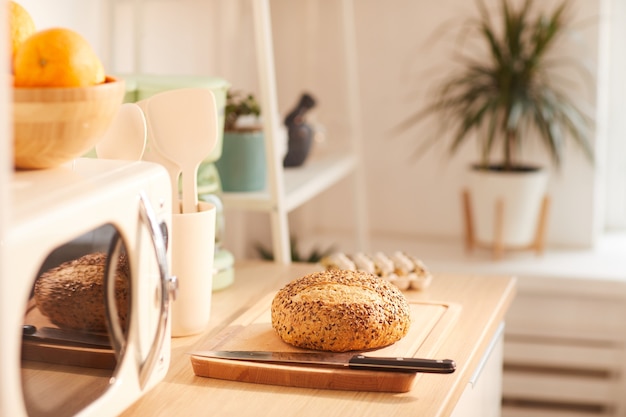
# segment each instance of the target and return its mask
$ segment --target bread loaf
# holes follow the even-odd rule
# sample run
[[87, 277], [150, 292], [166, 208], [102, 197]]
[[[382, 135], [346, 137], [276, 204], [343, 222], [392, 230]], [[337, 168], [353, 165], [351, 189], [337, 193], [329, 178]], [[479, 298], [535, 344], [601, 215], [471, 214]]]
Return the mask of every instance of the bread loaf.
[[[92, 253], [62, 264], [43, 273], [37, 280], [35, 284], [34, 293], [36, 304], [41, 313], [48, 317], [50, 321], [61, 328], [95, 332], [107, 332], [104, 292], [104, 278], [107, 255], [103, 253]], [[130, 276], [129, 265], [125, 256], [121, 256], [115, 273], [115, 290], [116, 302], [121, 327], [126, 330], [128, 316]]]
[[334, 269], [310, 274], [293, 281], [278, 291], [273, 300], [271, 308], [272, 325], [282, 340], [291, 345], [304, 348], [337, 352], [372, 349], [390, 345], [405, 336], [410, 326], [410, 308], [405, 297], [399, 289], [387, 281], [369, 273]]

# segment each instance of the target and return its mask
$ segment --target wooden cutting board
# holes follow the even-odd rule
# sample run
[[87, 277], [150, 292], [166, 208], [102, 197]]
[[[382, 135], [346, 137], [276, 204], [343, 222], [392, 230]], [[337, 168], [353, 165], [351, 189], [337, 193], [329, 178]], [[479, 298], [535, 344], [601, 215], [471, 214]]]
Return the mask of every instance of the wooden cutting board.
[[[63, 338], [63, 331], [54, 333], [59, 337], [57, 339], [31, 338], [23, 337], [22, 342], [21, 358], [26, 361], [46, 363], [52, 365], [113, 370], [117, 365], [117, 359], [110, 345], [88, 347]], [[34, 325], [39, 331], [48, 329], [61, 330], [37, 309], [35, 301], [31, 298], [28, 303], [23, 325]], [[102, 342], [109, 340], [106, 333], [101, 334], [92, 334], [93, 337]], [[39, 367], [39, 365], [30, 364], [30, 367]], [[68, 333], [75, 333], [71, 330], [64, 330]]]
[[[202, 357], [191, 355], [191, 363], [195, 374], [204, 377], [254, 383], [297, 387], [361, 391], [404, 392], [409, 391], [416, 377], [416, 373], [404, 373], [317, 367], [312, 366], [271, 364]], [[394, 356], [432, 358], [456, 321], [460, 309], [459, 305], [447, 303], [415, 301], [409, 300], [412, 322], [408, 334], [402, 339], [391, 346], [366, 352], [371, 356]], [[271, 326], [271, 303], [274, 293], [265, 297], [234, 321], [204, 346], [201, 350], [258, 350], [281, 351], [304, 351], [283, 342]]]

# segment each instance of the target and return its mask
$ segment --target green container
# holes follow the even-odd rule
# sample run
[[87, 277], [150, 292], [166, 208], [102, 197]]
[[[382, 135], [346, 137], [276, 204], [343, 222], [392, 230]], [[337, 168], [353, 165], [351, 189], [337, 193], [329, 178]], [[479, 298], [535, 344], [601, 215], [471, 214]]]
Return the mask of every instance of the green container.
[[123, 76], [120, 75], [119, 78], [123, 78], [125, 82], [125, 95], [123, 99], [124, 103], [133, 103], [138, 101], [138, 90], [137, 92], [138, 85], [137, 80], [131, 77]]
[[228, 192], [244, 192], [264, 190], [266, 185], [266, 166], [264, 136], [262, 131], [256, 131], [254, 132], [225, 132], [224, 136], [222, 156], [216, 163], [219, 174], [221, 180], [222, 190]]

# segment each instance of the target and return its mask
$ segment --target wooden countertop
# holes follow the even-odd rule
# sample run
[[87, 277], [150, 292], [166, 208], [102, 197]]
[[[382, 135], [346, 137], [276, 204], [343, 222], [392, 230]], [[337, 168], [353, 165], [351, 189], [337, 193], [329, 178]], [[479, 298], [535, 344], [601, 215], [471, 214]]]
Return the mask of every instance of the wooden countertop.
[[436, 275], [430, 287], [422, 292], [412, 291], [408, 293], [412, 299], [446, 301], [461, 304], [462, 310], [454, 327], [438, 351], [437, 357], [455, 359], [458, 371], [449, 375], [421, 374], [410, 392], [398, 394], [325, 390], [284, 387], [220, 380], [195, 376], [187, 353], [200, 348], [216, 334], [255, 303], [260, 297], [278, 289], [286, 283], [318, 268], [311, 264], [280, 265], [263, 262], [247, 262], [236, 265], [234, 285], [213, 294], [211, 320], [206, 332], [195, 336], [173, 339], [171, 365], [165, 379], [126, 411], [122, 416], [233, 416], [240, 417], [266, 415], [287, 416], [365, 417], [370, 416], [448, 416], [453, 410], [493, 335], [502, 321], [515, 293], [515, 279], [508, 277], [469, 276], [455, 275]]

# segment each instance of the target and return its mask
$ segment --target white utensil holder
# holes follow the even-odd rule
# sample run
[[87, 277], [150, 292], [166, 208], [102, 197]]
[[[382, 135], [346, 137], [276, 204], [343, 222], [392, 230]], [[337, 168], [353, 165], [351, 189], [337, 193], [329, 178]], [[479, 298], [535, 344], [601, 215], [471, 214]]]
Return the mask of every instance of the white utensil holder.
[[216, 207], [212, 204], [200, 201], [198, 205], [198, 212], [177, 214], [172, 214], [171, 252], [172, 258], [172, 274], [177, 277], [179, 285], [177, 297], [172, 306], [172, 336], [177, 337], [195, 334], [205, 330], [210, 320], [216, 221]]

